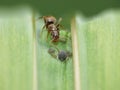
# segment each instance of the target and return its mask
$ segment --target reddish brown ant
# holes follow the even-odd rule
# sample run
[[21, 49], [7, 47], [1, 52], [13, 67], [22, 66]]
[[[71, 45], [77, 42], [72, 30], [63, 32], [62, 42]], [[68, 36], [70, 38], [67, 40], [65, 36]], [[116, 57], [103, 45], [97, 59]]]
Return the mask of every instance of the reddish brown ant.
[[42, 18], [44, 19], [44, 22], [45, 24], [42, 29], [41, 33], [41, 35], [43, 30], [46, 26], [47, 32], [48, 30], [47, 37], [48, 39], [49, 34], [51, 34], [52, 40], [50, 41], [55, 42], [57, 42], [59, 39], [59, 27], [62, 25], [58, 24], [61, 22], [62, 18], [59, 18], [58, 22], [56, 22], [56, 18], [52, 16], [42, 16], [44, 17], [39, 17], [39, 19]]
[[48, 26], [48, 30], [47, 39], [50, 33], [51, 34], [52, 40], [50, 41], [54, 42], [57, 42], [59, 39], [59, 30], [58, 26], [54, 25], [55, 24], [51, 24]]

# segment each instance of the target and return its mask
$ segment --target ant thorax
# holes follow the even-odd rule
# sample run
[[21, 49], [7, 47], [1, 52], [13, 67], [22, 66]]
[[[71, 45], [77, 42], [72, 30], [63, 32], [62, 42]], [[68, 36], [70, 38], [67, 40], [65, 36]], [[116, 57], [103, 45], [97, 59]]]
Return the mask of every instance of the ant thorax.
[[48, 30], [52, 31], [56, 31], [57, 29], [55, 25], [54, 24], [50, 24], [49, 26], [48, 24]]

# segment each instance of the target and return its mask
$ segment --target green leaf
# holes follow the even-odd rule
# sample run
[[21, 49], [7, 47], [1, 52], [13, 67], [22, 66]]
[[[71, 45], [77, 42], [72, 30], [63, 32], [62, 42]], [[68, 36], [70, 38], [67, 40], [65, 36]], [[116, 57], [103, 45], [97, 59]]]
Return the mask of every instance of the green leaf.
[[120, 80], [120, 74], [119, 70], [120, 66], [120, 11], [108, 11], [101, 14], [100, 15], [87, 20], [88, 19], [85, 19], [79, 15], [76, 16], [74, 20], [75, 24], [74, 27], [76, 28], [76, 32], [78, 44], [78, 48], [79, 58], [80, 78], [81, 86], [81, 90], [119, 90], [120, 88], [119, 82]]
[[[73, 90], [73, 73], [72, 58], [69, 58], [66, 62], [62, 62], [58, 59], [56, 59], [49, 54], [48, 51], [50, 47], [51, 49], [51, 42], [50, 44], [51, 38], [51, 34], [48, 38], [48, 41], [47, 38], [47, 30], [43, 30], [43, 32], [41, 35], [41, 30], [43, 26], [44, 25], [43, 20], [41, 20], [36, 22], [37, 38], [37, 68], [38, 72], [37, 70], [38, 80], [38, 90]], [[53, 48], [57, 47], [59, 50], [63, 50], [67, 51], [65, 50], [72, 52], [71, 41], [69, 38], [70, 36], [70, 32], [66, 32], [66, 30], [61, 30], [60, 33], [61, 36], [59, 37], [65, 37], [67, 38], [67, 42], [65, 43], [61, 42], [56, 44], [53, 44], [52, 47]], [[58, 53], [57, 51], [56, 53]]]
[[[119, 84], [120, 78], [119, 67], [120, 69], [120, 52], [119, 54], [120, 48], [119, 49], [120, 43], [120, 30], [119, 32], [120, 26], [120, 11], [111, 11], [105, 12], [95, 17], [87, 19], [79, 14], [75, 16], [75, 17], [72, 21], [71, 27], [72, 33], [68, 30], [60, 30], [60, 41], [57, 43], [50, 42], [52, 39], [50, 34], [47, 39], [47, 30], [43, 30], [43, 32], [41, 35], [41, 30], [44, 24], [43, 21], [44, 20], [36, 21], [35, 11], [34, 13], [29, 9], [22, 8], [24, 9], [8, 10], [0, 9], [0, 90], [119, 90], [120, 88]], [[62, 51], [69, 51], [69, 57], [63, 62], [58, 58], [55, 57]], [[71, 53], [73, 53], [73, 57], [71, 57]], [[50, 51], [52, 47], [53, 52]]]
[[25, 9], [18, 9], [14, 10], [4, 9], [0, 11], [0, 90], [33, 90], [33, 30], [32, 17], [32, 13], [29, 9]]

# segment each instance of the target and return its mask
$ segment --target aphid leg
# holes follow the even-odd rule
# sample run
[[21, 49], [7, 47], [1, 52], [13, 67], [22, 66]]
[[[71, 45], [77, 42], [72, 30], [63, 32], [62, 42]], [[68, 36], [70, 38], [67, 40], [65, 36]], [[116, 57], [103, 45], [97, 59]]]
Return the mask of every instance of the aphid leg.
[[67, 55], [67, 57], [66, 61], [68, 61], [71, 57], [72, 59], [72, 52], [66, 51]]
[[52, 53], [50, 54], [53, 58], [57, 59], [57, 55]]
[[62, 62], [65, 63], [72, 57], [72, 52], [66, 51], [67, 58], [66, 56], [66, 59]]
[[68, 56], [68, 57], [72, 57], [72, 52], [68, 51], [66, 52]]

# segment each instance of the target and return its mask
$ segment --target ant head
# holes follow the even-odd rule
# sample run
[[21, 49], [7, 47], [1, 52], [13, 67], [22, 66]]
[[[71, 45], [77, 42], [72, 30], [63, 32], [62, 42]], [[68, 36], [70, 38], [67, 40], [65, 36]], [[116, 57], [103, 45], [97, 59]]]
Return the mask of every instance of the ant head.
[[44, 20], [47, 25], [51, 24], [55, 24], [56, 22], [56, 18], [52, 16], [43, 16]]

